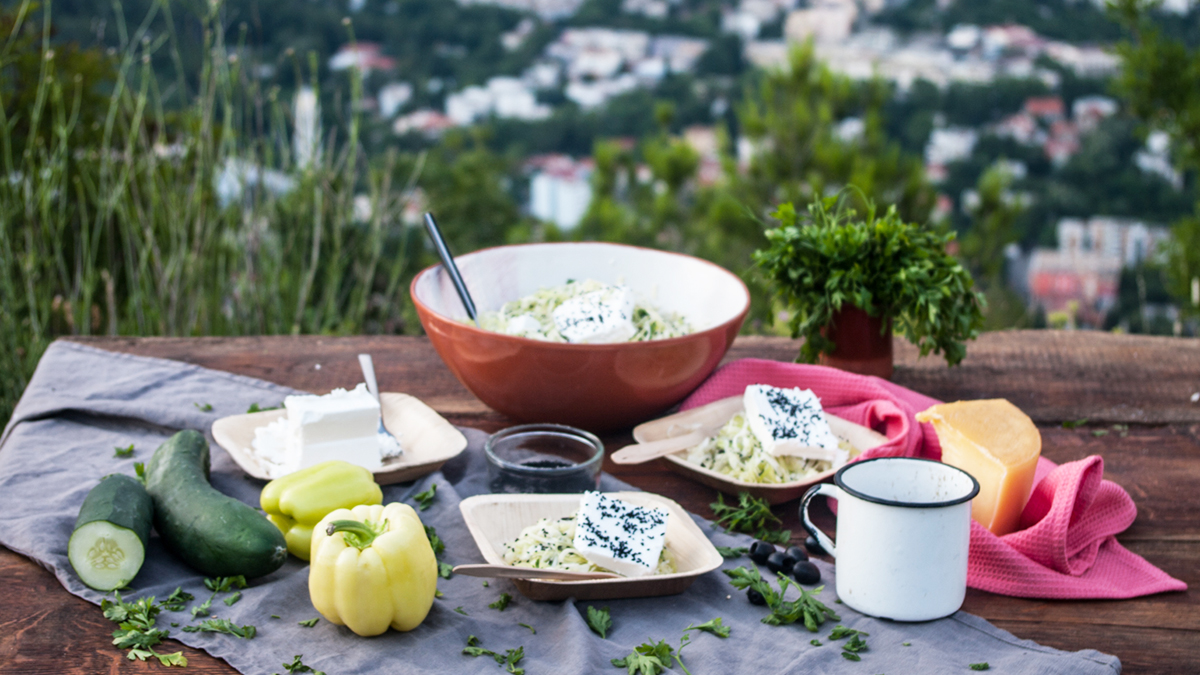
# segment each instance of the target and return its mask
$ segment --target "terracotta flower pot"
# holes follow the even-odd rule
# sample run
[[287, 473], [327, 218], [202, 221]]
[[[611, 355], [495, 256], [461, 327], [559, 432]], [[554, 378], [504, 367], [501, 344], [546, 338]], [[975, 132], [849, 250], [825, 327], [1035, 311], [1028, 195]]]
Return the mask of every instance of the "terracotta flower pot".
[[870, 316], [863, 310], [846, 304], [821, 332], [836, 344], [833, 354], [821, 354], [819, 360], [821, 364], [860, 374], [877, 376], [889, 380], [893, 373], [892, 317]]

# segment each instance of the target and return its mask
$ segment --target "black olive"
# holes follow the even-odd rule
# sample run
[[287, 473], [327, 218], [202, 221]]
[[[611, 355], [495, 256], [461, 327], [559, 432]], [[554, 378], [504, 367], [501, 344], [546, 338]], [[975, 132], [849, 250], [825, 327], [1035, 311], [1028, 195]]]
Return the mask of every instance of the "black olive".
[[809, 556], [804, 550], [804, 549], [798, 546], [790, 546], [785, 552], [786, 556], [793, 558], [796, 562], [808, 560]]
[[804, 543], [808, 552], [814, 555], [823, 555], [826, 553], [816, 538], [810, 535], [806, 539]]
[[756, 541], [750, 546], [748, 554], [751, 560], [758, 564], [765, 564], [769, 556], [777, 551], [772, 544], [762, 541]]
[[762, 594], [753, 588], [747, 589], [747, 597], [750, 603], [754, 605], [765, 605], [766, 601]]
[[773, 573], [777, 573], [790, 574], [793, 566], [796, 561], [788, 557], [783, 552], [775, 552], [768, 557], [766, 564], [767, 568]]
[[810, 561], [799, 561], [793, 567], [791, 572], [796, 582], [805, 585], [810, 585], [815, 584], [820, 581], [821, 576], [819, 568]]

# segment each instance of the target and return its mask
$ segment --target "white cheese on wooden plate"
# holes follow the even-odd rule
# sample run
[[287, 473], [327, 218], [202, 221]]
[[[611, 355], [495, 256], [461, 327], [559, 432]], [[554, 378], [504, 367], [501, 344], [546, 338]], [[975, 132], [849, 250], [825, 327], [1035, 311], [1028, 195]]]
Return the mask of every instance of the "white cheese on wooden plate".
[[380, 406], [362, 383], [353, 390], [337, 389], [325, 396], [299, 395], [286, 397], [284, 403], [286, 415], [271, 424], [256, 429], [252, 449], [270, 477], [275, 478], [321, 462], [337, 459], [373, 470], [380, 468], [384, 459], [401, 454], [399, 443], [388, 435], [379, 433]]
[[798, 388], [785, 389], [764, 385], [749, 385], [744, 392], [744, 409], [751, 430], [767, 453], [776, 456], [787, 455], [822, 460], [844, 463], [846, 459], [839, 457], [847, 453], [839, 448], [839, 442], [830, 427], [818, 397], [809, 389], [802, 390]]
[[640, 577], [651, 573], [657, 568], [665, 543], [668, 512], [664, 509], [636, 506], [598, 492], [586, 492], [582, 498], [576, 521], [574, 548], [591, 563], [627, 577]]
[[552, 315], [556, 328], [568, 342], [596, 344], [626, 342], [636, 334], [636, 328], [633, 322], [634, 298], [630, 289], [620, 286], [609, 286], [602, 289], [574, 297], [565, 301], [552, 311]]

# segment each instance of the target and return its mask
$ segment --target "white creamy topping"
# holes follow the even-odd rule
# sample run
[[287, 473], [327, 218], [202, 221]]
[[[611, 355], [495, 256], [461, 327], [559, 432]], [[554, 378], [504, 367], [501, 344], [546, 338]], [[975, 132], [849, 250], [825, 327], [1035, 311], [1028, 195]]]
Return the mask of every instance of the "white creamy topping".
[[633, 322], [634, 298], [630, 290], [621, 286], [609, 286], [567, 300], [553, 310], [552, 315], [556, 328], [568, 342], [595, 344], [625, 342], [634, 336], [637, 330]]
[[576, 521], [574, 548], [591, 563], [627, 577], [640, 577], [651, 573], [658, 565], [665, 543], [668, 513], [665, 509], [641, 507], [595, 492], [586, 492], [582, 498]]
[[538, 338], [541, 334], [542, 327], [538, 320], [531, 315], [527, 314], [523, 314], [512, 318], [507, 322], [504, 332], [516, 336]]
[[818, 397], [809, 389], [802, 390], [798, 388], [785, 389], [762, 385], [749, 385], [744, 392], [744, 407], [751, 431], [760, 442], [765, 452], [776, 456], [785, 454], [814, 459], [845, 462], [845, 451], [839, 448], [838, 440], [831, 430]]

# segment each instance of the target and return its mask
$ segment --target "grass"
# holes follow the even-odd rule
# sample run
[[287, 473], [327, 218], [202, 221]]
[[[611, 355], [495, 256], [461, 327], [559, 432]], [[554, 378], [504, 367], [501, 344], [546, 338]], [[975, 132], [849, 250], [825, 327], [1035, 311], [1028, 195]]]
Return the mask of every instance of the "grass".
[[[171, 26], [169, 1], [159, 1], [141, 26], [120, 26], [121, 48], [103, 59], [112, 74], [96, 107], [93, 84], [74, 74], [87, 59], [51, 42], [50, 3], [39, 8], [27, 0], [6, 13], [0, 56], [0, 297], [0, 420], [7, 420], [47, 344], [62, 335], [207, 335], [398, 332], [413, 324], [404, 286], [423, 255], [421, 232], [404, 224], [401, 217], [421, 167], [402, 172], [395, 154], [368, 161], [360, 149], [358, 118], [350, 113], [340, 133], [321, 133], [311, 146], [298, 147], [296, 104], [257, 81], [239, 56], [247, 52], [240, 40], [229, 41], [220, 19], [220, 2], [211, 2], [203, 22], [206, 58], [199, 74], [178, 73], [175, 82], [160, 82], [151, 66], [154, 58], [172, 54], [176, 36], [149, 26]], [[361, 99], [361, 83], [354, 79], [348, 101]], [[315, 56], [306, 67], [316, 73]]]

